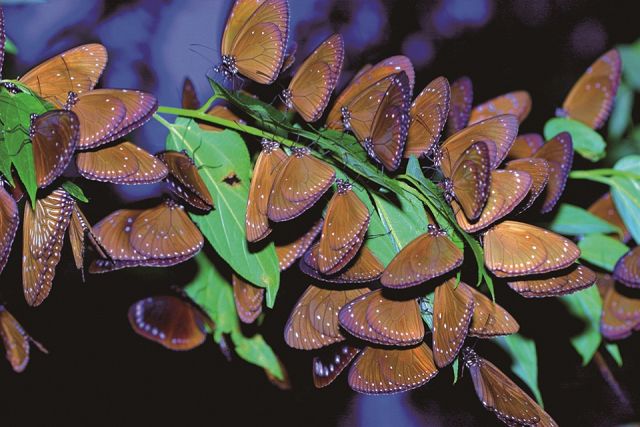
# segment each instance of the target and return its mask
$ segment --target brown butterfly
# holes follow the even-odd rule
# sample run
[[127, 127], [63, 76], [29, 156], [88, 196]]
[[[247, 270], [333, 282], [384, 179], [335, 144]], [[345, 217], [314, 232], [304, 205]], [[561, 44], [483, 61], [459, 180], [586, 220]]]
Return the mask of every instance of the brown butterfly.
[[621, 236], [617, 235], [613, 235], [612, 237], [620, 239], [626, 244], [631, 238], [630, 232], [626, 227], [615, 206], [610, 192], [607, 192], [597, 200], [589, 206], [588, 211], [593, 214], [601, 218], [617, 227], [621, 230]]
[[534, 157], [543, 159], [548, 163], [549, 169], [549, 175], [545, 197], [541, 211], [543, 213], [548, 213], [553, 209], [563, 192], [572, 166], [573, 158], [573, 145], [571, 135], [566, 132], [562, 132], [545, 143], [540, 149], [535, 152]]
[[518, 386], [493, 364], [475, 353], [472, 349], [467, 347], [463, 352], [463, 358], [465, 365], [469, 370], [477, 396], [486, 409], [495, 413], [499, 420], [508, 425], [536, 426], [545, 427], [557, 426], [556, 422]]
[[79, 207], [75, 201], [69, 227], [69, 238], [76, 268], [81, 271], [82, 277], [84, 281], [84, 266], [85, 254], [87, 246], [86, 241], [90, 241], [90, 246], [95, 250], [100, 258], [105, 259], [109, 258], [107, 251], [100, 244], [89, 222]]
[[29, 336], [20, 324], [10, 312], [4, 306], [0, 304], [0, 334], [5, 348], [6, 356], [12, 367], [15, 372], [23, 372], [29, 361], [30, 343], [35, 344], [38, 349], [44, 353], [48, 353], [46, 348]]
[[409, 112], [410, 120], [407, 140], [404, 152], [404, 157], [407, 158], [412, 155], [419, 157], [431, 151], [432, 147], [438, 142], [443, 131], [449, 113], [450, 95], [450, 88], [447, 79], [443, 77], [438, 77], [428, 84], [412, 103], [411, 108]]
[[508, 170], [520, 171], [529, 175], [531, 179], [531, 184], [528, 196], [522, 204], [520, 211], [527, 210], [544, 190], [549, 179], [549, 165], [546, 160], [539, 158], [522, 158], [510, 161], [505, 164], [505, 168]]
[[502, 335], [510, 335], [518, 332], [519, 328], [518, 322], [502, 307], [490, 299], [480, 292], [471, 287], [467, 287], [473, 296], [475, 305], [468, 333], [469, 336], [484, 338], [489, 338]]
[[0, 183], [0, 273], [2, 272], [8, 260], [11, 249], [19, 224], [19, 211], [15, 200], [4, 188]]
[[598, 284], [603, 294], [603, 304], [600, 322], [600, 330], [603, 336], [610, 340], [620, 340], [626, 338], [631, 335], [633, 331], [640, 330], [640, 298], [636, 298], [622, 294], [616, 288], [616, 284], [613, 278], [608, 275], [598, 275]]
[[407, 300], [393, 300], [385, 296], [380, 288], [365, 294], [351, 301], [340, 310], [339, 317], [340, 325], [352, 335], [360, 339], [376, 344], [398, 346], [410, 346], [423, 342], [425, 330], [419, 307], [415, 299]]
[[206, 185], [202, 179], [196, 166], [192, 158], [184, 151], [180, 152], [174, 151], [166, 151], [155, 155], [168, 167], [168, 174], [167, 179], [171, 186], [172, 191], [178, 196], [194, 207], [204, 211], [210, 211], [214, 206], [212, 197]]
[[262, 312], [262, 305], [264, 298], [264, 289], [252, 285], [234, 274], [232, 274], [232, 282], [234, 299], [238, 315], [241, 321], [245, 323], [253, 323]]
[[506, 277], [525, 276], [533, 274], [541, 274], [566, 268], [575, 262], [580, 254], [580, 250], [572, 241], [550, 231], [528, 224], [512, 221], [504, 221], [489, 229], [483, 236], [485, 265], [498, 277]]
[[614, 268], [613, 275], [616, 280], [632, 288], [640, 288], [640, 246], [636, 246], [618, 260]]

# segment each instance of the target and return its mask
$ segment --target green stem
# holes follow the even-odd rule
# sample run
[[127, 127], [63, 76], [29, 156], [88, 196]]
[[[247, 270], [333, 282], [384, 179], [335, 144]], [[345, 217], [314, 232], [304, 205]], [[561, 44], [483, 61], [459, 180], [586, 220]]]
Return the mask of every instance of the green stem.
[[596, 181], [595, 177], [608, 177], [617, 176], [632, 179], [640, 180], [640, 175], [635, 174], [631, 172], [627, 171], [618, 170], [609, 168], [599, 168], [601, 169], [585, 170], [580, 170], [572, 171], [569, 176], [573, 179], [590, 179]]

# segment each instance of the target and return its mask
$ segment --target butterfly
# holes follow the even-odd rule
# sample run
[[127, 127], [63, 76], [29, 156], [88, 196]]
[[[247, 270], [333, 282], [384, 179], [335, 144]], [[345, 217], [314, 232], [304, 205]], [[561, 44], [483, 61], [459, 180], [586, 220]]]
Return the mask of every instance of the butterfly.
[[108, 57], [105, 47], [100, 44], [87, 44], [70, 49], [43, 62], [29, 71], [17, 80], [35, 92], [38, 96], [60, 108], [64, 107], [67, 102], [69, 92], [81, 95], [92, 90], [95, 86], [105, 68]]
[[541, 158], [532, 158], [528, 157], [509, 161], [505, 165], [506, 170], [518, 171], [522, 172], [530, 177], [531, 181], [530, 189], [528, 192], [528, 196], [522, 204], [520, 211], [524, 211], [531, 207], [538, 197], [544, 190], [549, 180], [549, 165], [547, 161]]
[[640, 330], [640, 298], [636, 298], [622, 294], [616, 288], [615, 280], [610, 275], [598, 275], [598, 284], [603, 291], [603, 304], [600, 322], [600, 330], [603, 336], [610, 340], [620, 340], [626, 338], [631, 335], [633, 331]]
[[265, 84], [270, 84], [274, 82], [280, 72], [284, 59], [289, 30], [289, 6], [287, 0], [236, 0], [232, 8], [225, 27], [221, 43], [222, 62], [215, 70], [222, 73], [226, 77], [233, 77], [239, 73], [258, 83]]
[[[450, 162], [447, 151], [440, 151], [437, 155], [436, 165], [441, 167], [444, 177], [443, 184], [445, 200], [452, 205], [455, 198], [456, 202], [454, 209], [462, 211], [464, 216], [474, 221], [480, 216], [490, 194], [489, 190], [491, 177], [490, 158], [490, 147], [496, 147], [492, 142], [478, 141], [469, 146], [455, 162], [452, 168], [447, 166]], [[447, 156], [445, 161], [441, 156]]]
[[297, 70], [288, 87], [283, 91], [281, 96], [287, 108], [296, 110], [306, 122], [315, 122], [322, 116], [337, 82], [341, 71], [344, 57], [344, 43], [341, 34], [334, 34], [324, 41], [303, 63]]
[[390, 75], [368, 87], [353, 97], [351, 101], [343, 106], [343, 126], [352, 131], [369, 156], [392, 172], [397, 169], [401, 161], [408, 131], [409, 119], [408, 113], [411, 95], [409, 80], [405, 72], [401, 71], [400, 73]]
[[507, 157], [513, 159], [519, 159], [532, 157], [536, 151], [538, 151], [544, 144], [544, 140], [541, 135], [534, 133], [527, 134], [522, 134], [517, 136], [512, 145]]
[[358, 97], [362, 94], [370, 91], [372, 86], [379, 86], [384, 85], [379, 89], [383, 92], [392, 81], [388, 78], [403, 71], [407, 76], [410, 88], [409, 93], [411, 94], [413, 90], [415, 79], [415, 73], [413, 67], [409, 58], [400, 55], [387, 58], [372, 66], [371, 65], [365, 66], [361, 69], [337, 98], [327, 116], [326, 124], [329, 129], [341, 130], [345, 128], [345, 121], [347, 130], [349, 130], [349, 118], [350, 114], [348, 106]]
[[337, 191], [331, 199], [328, 205], [317, 251], [317, 264], [319, 271], [325, 274], [334, 274], [348, 264], [358, 251], [362, 244], [370, 221], [370, 214], [366, 206], [352, 189], [352, 184], [339, 178], [336, 182]]
[[408, 134], [403, 157], [407, 158], [412, 155], [419, 157], [431, 151], [433, 145], [438, 142], [443, 131], [449, 112], [450, 96], [450, 87], [447, 79], [443, 77], [438, 77], [428, 84], [412, 103], [409, 113], [410, 119]]
[[207, 334], [215, 330], [215, 324], [206, 314], [193, 304], [175, 296], [156, 296], [139, 300], [130, 307], [128, 313], [129, 322], [135, 332], [145, 338], [158, 343], [171, 350], [181, 351], [190, 350], [197, 347], [203, 343]]
[[322, 229], [323, 224], [323, 220], [319, 219], [302, 235], [285, 243], [275, 242], [276, 255], [279, 262], [280, 271], [283, 271], [289, 268], [296, 260], [304, 255], [312, 244], [315, 239]]
[[637, 246], [629, 251], [616, 262], [613, 273], [613, 277], [618, 281], [632, 288], [640, 288], [640, 247]]
[[76, 165], [79, 173], [87, 179], [118, 184], [146, 184], [158, 182], [167, 177], [168, 169], [165, 163], [141, 148], [128, 141], [124, 141], [116, 144], [93, 151], [77, 152], [76, 157]]
[[200, 102], [198, 98], [196, 90], [192, 80], [188, 78], [184, 78], [181, 99], [181, 104], [182, 108], [187, 109], [191, 109], [196, 110], [200, 108]]
[[531, 111], [531, 98], [528, 92], [524, 91], [514, 91], [497, 97], [483, 103], [473, 108], [471, 111], [467, 126], [471, 125], [489, 118], [504, 114], [510, 114], [515, 115], [521, 124]]
[[33, 153], [36, 181], [39, 188], [44, 188], [58, 178], [67, 167], [71, 160], [79, 138], [79, 129], [78, 118], [74, 113], [62, 110], [54, 110], [38, 115], [32, 115], [31, 123], [29, 131]]
[[319, 354], [313, 358], [312, 365], [312, 372], [314, 384], [316, 388], [322, 388], [327, 386], [333, 382], [337, 377], [359, 353], [360, 349], [344, 343], [340, 343], [321, 350]]
[[379, 278], [383, 271], [383, 266], [375, 255], [365, 246], [359, 249], [355, 256], [342, 271], [331, 275], [324, 274], [319, 271], [318, 258], [318, 252], [319, 246], [317, 243], [305, 253], [299, 264], [300, 270], [304, 273], [312, 277], [325, 282], [334, 283], [364, 283], [373, 281]]
[[233, 294], [238, 316], [243, 323], [253, 323], [262, 312], [262, 304], [264, 297], [264, 289], [252, 285], [234, 274], [232, 274], [232, 280]]
[[435, 288], [433, 307], [433, 348], [436, 365], [441, 368], [450, 364], [454, 360], [461, 348], [467, 335], [475, 307], [474, 296], [469, 286], [462, 282], [457, 283], [456, 278], [451, 278]]
[[37, 199], [33, 207], [29, 202], [25, 204], [23, 218], [23, 250], [22, 269], [23, 289], [26, 302], [31, 306], [38, 306], [46, 299], [51, 289], [56, 267], [60, 259], [64, 236], [71, 219], [74, 205], [74, 201], [71, 195], [61, 188], [56, 188], [45, 197]]
[[620, 239], [624, 243], [628, 242], [631, 238], [630, 233], [619, 214], [611, 196], [611, 192], [607, 192], [597, 200], [589, 206], [588, 211], [594, 215], [612, 224], [620, 229], [621, 235], [613, 235], [612, 237]]
[[80, 126], [80, 137], [77, 148], [81, 150], [91, 149], [115, 140], [127, 134], [146, 123], [157, 109], [158, 105], [157, 99], [152, 95], [141, 91], [121, 89], [98, 89], [79, 95], [75, 92], [69, 92], [64, 108], [75, 113], [78, 117]]
[[515, 281], [509, 281], [508, 286], [521, 295], [528, 298], [534, 298], [558, 296], [572, 293], [586, 288], [594, 284], [596, 280], [596, 274], [590, 269], [581, 265], [574, 264], [564, 270], [556, 271], [540, 276], [534, 276]]
[[386, 287], [398, 289], [413, 286], [447, 273], [460, 266], [463, 260], [462, 250], [455, 245], [443, 230], [439, 230], [436, 226], [429, 224], [427, 232], [419, 236], [404, 247], [391, 261], [384, 271], [380, 279], [381, 284]]
[[348, 382], [351, 388], [355, 391], [368, 394], [388, 394], [406, 391], [420, 387], [432, 379], [438, 371], [434, 363], [432, 351], [424, 342], [414, 348], [391, 349], [366, 347], [353, 363], [349, 371]]
[[261, 141], [262, 149], [256, 160], [250, 185], [245, 222], [247, 241], [254, 242], [261, 240], [271, 233], [271, 229], [268, 218], [268, 208], [269, 196], [272, 190], [274, 180], [280, 167], [284, 165], [287, 156], [281, 149], [277, 142], [264, 139]]
[[563, 192], [572, 166], [573, 158], [573, 145], [571, 135], [565, 131], [555, 136], [534, 153], [534, 158], [539, 158], [543, 159], [548, 163], [549, 171], [549, 176], [546, 188], [546, 192], [541, 211], [543, 213], [548, 213], [553, 209]]
[[292, 348], [307, 350], [317, 349], [346, 340], [339, 328], [338, 314], [343, 306], [354, 299], [366, 293], [367, 289], [332, 290], [320, 288], [310, 284], [296, 304], [285, 326], [285, 342]]
[[493, 170], [491, 176], [489, 190], [489, 196], [486, 203], [483, 208], [479, 217], [474, 223], [469, 222], [464, 214], [464, 210], [460, 208], [456, 201], [451, 201], [451, 205], [456, 213], [456, 219], [461, 228], [469, 233], [474, 233], [484, 229], [510, 213], [522, 202], [529, 192], [532, 185], [532, 178], [528, 173], [519, 171], [507, 170]]
[[181, 198], [192, 206], [206, 212], [210, 211], [214, 205], [212, 197], [197, 168], [192, 158], [184, 151], [180, 152], [174, 151], [165, 151], [156, 155], [156, 157], [165, 164], [168, 170], [167, 179], [171, 186], [172, 192]]
[[92, 248], [97, 252], [99, 257], [105, 259], [109, 258], [107, 251], [101, 246], [89, 222], [81, 210], [76, 202], [74, 202], [73, 210], [69, 227], [69, 238], [76, 267], [81, 273], [84, 281], [84, 264], [85, 254], [87, 246], [86, 241], [88, 240]]
[[512, 221], [504, 221], [489, 229], [483, 236], [485, 266], [498, 277], [506, 277], [525, 276], [535, 274], [541, 274], [566, 268], [575, 262], [580, 254], [580, 250], [572, 241], [550, 231], [528, 224]]
[[[12, 367], [15, 372], [23, 372], [29, 361], [30, 343], [35, 344], [38, 349], [44, 353], [48, 353], [46, 348], [29, 336], [24, 329], [11, 313], [6, 309], [4, 305], [0, 305], [0, 334], [5, 348], [6, 356]], [[0, 8], [0, 21], [2, 18]]]
[[[10, 193], [9, 194], [0, 183], [0, 273], [2, 272], [8, 260], [11, 249], [19, 224], [19, 212], [16, 202]], [[0, 20], [2, 17], [0, 14]]]
[[466, 288], [471, 292], [475, 304], [471, 321], [469, 326], [468, 335], [473, 337], [486, 338], [517, 333], [519, 329], [519, 324], [509, 312], [477, 290], [471, 287]]
[[415, 299], [405, 300], [396, 300], [386, 297], [381, 288], [367, 293], [351, 301], [340, 310], [338, 318], [341, 326], [352, 335], [360, 339], [376, 344], [390, 346], [412, 346], [420, 343], [424, 340], [425, 329], [418, 304]]
[[331, 166], [311, 155], [310, 150], [305, 147], [292, 148], [292, 155], [285, 160], [274, 178], [272, 187], [269, 197], [267, 213], [269, 219], [276, 222], [287, 221], [300, 215], [316, 203], [335, 181], [335, 171]]
[[519, 387], [492, 363], [481, 357], [470, 348], [466, 347], [463, 352], [463, 358], [465, 365], [469, 370], [478, 398], [486, 409], [495, 413], [499, 420], [509, 425], [515, 425], [549, 427], [558, 425], [553, 419]]
[[573, 86], [563, 103], [562, 108], [557, 111], [556, 115], [577, 120], [596, 130], [600, 128], [608, 118], [612, 108], [621, 78], [622, 62], [619, 53], [616, 49], [612, 49], [601, 56], [592, 64]]
[[473, 86], [469, 77], [463, 76], [451, 83], [450, 90], [451, 95], [450, 100], [450, 105], [446, 127], [446, 134], [450, 136], [460, 131], [466, 127], [468, 123], [472, 108], [473, 98]]

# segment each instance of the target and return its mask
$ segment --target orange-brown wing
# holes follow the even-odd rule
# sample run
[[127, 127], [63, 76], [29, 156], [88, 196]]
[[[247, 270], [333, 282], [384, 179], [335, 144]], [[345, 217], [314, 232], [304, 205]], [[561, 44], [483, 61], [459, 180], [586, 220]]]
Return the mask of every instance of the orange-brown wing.
[[462, 286], [463, 282], [457, 283], [455, 278], [452, 278], [435, 288], [433, 308], [433, 345], [435, 362], [438, 367], [445, 367], [453, 361], [461, 349], [467, 334], [474, 308], [474, 300], [473, 295], [467, 286]]
[[315, 388], [322, 388], [327, 386], [333, 382], [337, 377], [349, 364], [360, 351], [360, 349], [344, 344], [339, 344], [326, 350], [314, 357], [312, 364], [313, 370], [312, 372]]
[[492, 148], [495, 148], [495, 144], [482, 141], [478, 141], [470, 146], [457, 161], [450, 179], [451, 194], [446, 194], [449, 199], [452, 195], [456, 199], [463, 211], [463, 215], [473, 221], [477, 220], [481, 214], [486, 203], [490, 195], [490, 184], [492, 177], [490, 165], [490, 153]]
[[519, 124], [523, 122], [531, 111], [531, 98], [528, 92], [524, 91], [514, 91], [494, 98], [473, 108], [469, 120], [469, 125], [503, 114], [511, 114], [517, 117]]
[[336, 81], [332, 75], [331, 69], [327, 63], [323, 62], [319, 62], [307, 63], [305, 62], [296, 73], [289, 86], [291, 93], [291, 102], [294, 108], [306, 122], [315, 122], [321, 117], [328, 103]]
[[410, 121], [406, 145], [404, 153], [405, 158], [412, 156], [419, 157], [429, 152], [432, 148], [439, 140], [444, 128], [449, 113], [450, 95], [450, 87], [447, 79], [443, 77], [438, 77], [428, 84], [412, 103], [410, 111]]
[[12, 196], [0, 185], [0, 274], [5, 266], [9, 256], [19, 223], [19, 213], [17, 205]]
[[374, 254], [365, 246], [361, 247], [351, 262], [341, 271], [335, 274], [329, 275], [324, 274], [319, 271], [318, 260], [318, 244], [316, 244], [305, 254], [299, 265], [301, 271], [306, 274], [314, 278], [331, 283], [360, 283], [373, 281], [380, 277], [383, 271], [383, 266]]
[[232, 282], [234, 299], [239, 319], [245, 323], [253, 323], [262, 312], [262, 304], [264, 297], [264, 288], [260, 288], [252, 285], [234, 274], [232, 274]]
[[640, 288], [640, 246], [636, 246], [617, 261], [613, 273], [613, 277], [617, 280], [630, 287], [636, 288]]
[[463, 129], [467, 126], [472, 108], [473, 98], [473, 86], [469, 77], [463, 76], [451, 83], [451, 98], [450, 107], [448, 115], [446, 134], [450, 136]]
[[541, 211], [543, 213], [548, 213], [553, 209], [563, 192], [572, 166], [573, 158], [573, 147], [571, 135], [566, 132], [562, 132], [554, 137], [543, 145], [534, 155], [535, 158], [541, 158], [548, 162], [549, 170], [549, 175], [544, 202]]
[[568, 267], [576, 261], [580, 254], [580, 250], [572, 241], [550, 231], [528, 224], [512, 221], [505, 221], [496, 225], [487, 231], [484, 236], [484, 254], [485, 264], [497, 277], [511, 277], [545, 273], [551, 271], [559, 270]]
[[27, 365], [29, 360], [29, 353], [30, 347], [29, 342], [29, 338], [24, 329], [11, 313], [9, 313], [3, 305], [0, 305], [0, 336], [2, 339], [6, 354], [6, 357], [15, 372], [23, 372]]
[[620, 239], [625, 243], [629, 241], [631, 237], [629, 230], [626, 227], [615, 206], [611, 197], [611, 193], [607, 192], [597, 200], [593, 204], [589, 206], [588, 211], [593, 214], [601, 218], [617, 227], [621, 230], [622, 235], [613, 235], [613, 237]]
[[529, 175], [531, 179], [531, 187], [529, 191], [528, 196], [521, 206], [520, 211], [523, 211], [529, 208], [535, 201], [545, 188], [549, 178], [549, 166], [545, 159], [537, 158], [521, 158], [506, 163], [505, 168], [508, 170], [520, 171]]
[[189, 109], [196, 109], [200, 108], [200, 104], [195, 87], [192, 81], [188, 77], [184, 79], [183, 85], [181, 103], [182, 108]]
[[186, 152], [166, 151], [156, 155], [160, 160], [166, 164], [169, 174], [169, 181], [172, 187], [174, 193], [193, 206], [204, 211], [208, 211], [212, 209], [213, 205], [213, 200], [208, 188], [200, 176], [198, 169], [193, 160]]
[[516, 138], [508, 154], [508, 158], [516, 159], [532, 157], [536, 151], [538, 151], [544, 144], [544, 140], [540, 134], [532, 133], [520, 135]]
[[[480, 292], [467, 285], [468, 290], [472, 293], [475, 304], [471, 323], [469, 327], [468, 335], [483, 338], [487, 338], [502, 335], [507, 335], [516, 333], [519, 329], [519, 325], [512, 315], [499, 305]], [[462, 282], [459, 286], [464, 285]]]
[[112, 136], [118, 132], [127, 114], [127, 110], [123, 102], [116, 97], [109, 93], [91, 91], [77, 97], [77, 99], [71, 103], [71, 110], [77, 115], [80, 127], [79, 134], [78, 149], [88, 149], [93, 148], [112, 140]]
[[80, 95], [92, 90], [100, 77], [106, 65], [108, 57], [105, 47], [100, 44], [87, 44], [73, 48], [51, 58], [36, 66], [18, 80], [26, 85], [42, 98], [60, 107], [65, 105], [69, 91]]
[[615, 283], [611, 283], [606, 290], [603, 300], [602, 313], [600, 323], [600, 330], [605, 337], [610, 340], [619, 340], [630, 336], [633, 330], [640, 330], [640, 299], [627, 296], [622, 294], [616, 290]]
[[622, 64], [619, 52], [615, 48], [604, 54], [593, 63], [574, 85], [563, 103], [562, 114], [586, 124], [594, 129], [599, 129], [609, 117], [621, 78]]
[[313, 224], [303, 235], [289, 242], [280, 244], [276, 242], [275, 247], [276, 252], [279, 262], [280, 271], [283, 271], [287, 269], [299, 258], [307, 251], [321, 230], [323, 225], [323, 220], [321, 219]]
[[80, 174], [87, 179], [118, 184], [145, 184], [159, 182], [167, 176], [168, 170], [165, 164], [157, 158], [141, 148], [128, 141], [124, 141], [95, 151], [80, 152], [76, 156], [76, 165]]
[[522, 280], [508, 282], [509, 287], [523, 296], [529, 298], [533, 298], [557, 296], [568, 294], [584, 289], [594, 284], [596, 280], [596, 276], [594, 272], [585, 266], [579, 265], [573, 265], [566, 269], [561, 271], [549, 273], [541, 277], [536, 276]]

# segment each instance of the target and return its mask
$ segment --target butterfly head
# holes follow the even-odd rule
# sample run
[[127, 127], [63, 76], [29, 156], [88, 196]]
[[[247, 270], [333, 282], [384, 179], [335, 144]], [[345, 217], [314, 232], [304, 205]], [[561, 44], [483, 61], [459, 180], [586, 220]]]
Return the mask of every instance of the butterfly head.
[[469, 368], [470, 368], [479, 364], [480, 360], [476, 352], [470, 347], [465, 347], [462, 351], [462, 358], [465, 365]]
[[449, 203], [454, 199], [455, 195], [454, 191], [453, 182], [450, 178], [445, 177], [442, 182], [442, 187], [444, 191], [444, 196], [447, 203]]
[[346, 106], [342, 106], [340, 110], [341, 112], [342, 119], [343, 125], [346, 130], [351, 130], [351, 121], [350, 123], [351, 118], [351, 114], [347, 107]]
[[289, 89], [284, 89], [281, 94], [281, 98], [287, 109], [289, 110], [293, 109], [292, 96], [292, 91]]
[[279, 143], [275, 141], [269, 140], [265, 138], [264, 137], [261, 141], [262, 151], [263, 151], [268, 154], [279, 148]]
[[1, 85], [11, 93], [14, 94], [20, 93], [20, 89], [13, 83], [9, 82], [2, 82]]
[[65, 111], [66, 110], [70, 110], [73, 106], [75, 106], [78, 101], [78, 94], [72, 91], [68, 92], [67, 100], [64, 106]]
[[352, 183], [346, 180], [338, 179], [336, 181], [337, 189], [337, 193], [342, 195], [343, 194], [344, 194], [352, 189]]
[[556, 117], [559, 117], [564, 118], [568, 117], [568, 112], [563, 108], [556, 108], [555, 113]]
[[222, 62], [218, 66], [214, 67], [214, 72], [222, 73], [226, 80], [236, 75], [239, 71], [236, 64], [236, 57], [229, 55], [222, 55]]
[[295, 157], [300, 158], [310, 154], [310, 152], [309, 148], [305, 147], [295, 147], [291, 149], [291, 150], [294, 156], [297, 156]]
[[38, 116], [37, 114], [33, 113], [31, 114], [30, 115], [30, 119], [29, 136], [32, 140], [35, 135], [35, 121], [37, 120]]
[[371, 137], [366, 137], [362, 142], [363, 145], [368, 155], [373, 159], [377, 161], [378, 161], [378, 159], [374, 150], [373, 142]]

